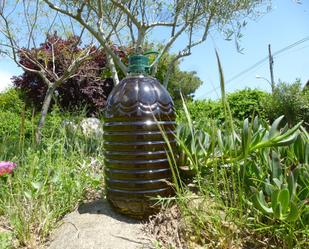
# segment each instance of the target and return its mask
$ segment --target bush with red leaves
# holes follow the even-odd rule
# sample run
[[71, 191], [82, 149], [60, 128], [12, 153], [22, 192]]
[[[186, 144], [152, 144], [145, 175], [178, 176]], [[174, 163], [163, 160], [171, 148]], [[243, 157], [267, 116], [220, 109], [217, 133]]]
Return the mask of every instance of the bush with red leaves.
[[[99, 114], [105, 106], [107, 98], [113, 87], [113, 82], [110, 71], [107, 67], [106, 56], [103, 50], [93, 47], [96, 51], [91, 57], [79, 67], [74, 76], [61, 84], [55, 91], [55, 95], [58, 105], [64, 110], [77, 110], [86, 107], [88, 114]], [[67, 39], [62, 39], [55, 34], [48, 37], [46, 42], [42, 43], [38, 48], [26, 49], [19, 55], [21, 64], [31, 69], [38, 69], [38, 63], [48, 69], [46, 70], [52, 72], [53, 68], [59, 77], [64, 73], [65, 69], [69, 67], [75, 57], [82, 52], [83, 48], [80, 43], [78, 37], [71, 37]], [[23, 92], [26, 103], [35, 106], [37, 110], [41, 109], [42, 104], [47, 90], [47, 86], [37, 73], [26, 71], [21, 75], [13, 78], [13, 84]], [[121, 58], [126, 60], [126, 53], [123, 49], [113, 46], [114, 50]], [[51, 80], [47, 72], [46, 76]], [[22, 54], [27, 53], [28, 57]], [[54, 52], [54, 58], [52, 55]], [[31, 61], [29, 58], [33, 58]]]

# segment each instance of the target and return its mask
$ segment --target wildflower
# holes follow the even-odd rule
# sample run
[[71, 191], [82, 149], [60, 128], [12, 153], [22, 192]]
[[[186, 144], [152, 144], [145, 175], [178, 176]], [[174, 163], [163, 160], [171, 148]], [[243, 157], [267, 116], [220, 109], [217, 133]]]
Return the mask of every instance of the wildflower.
[[7, 174], [11, 174], [16, 166], [16, 163], [7, 161], [1, 161], [0, 164], [0, 176]]

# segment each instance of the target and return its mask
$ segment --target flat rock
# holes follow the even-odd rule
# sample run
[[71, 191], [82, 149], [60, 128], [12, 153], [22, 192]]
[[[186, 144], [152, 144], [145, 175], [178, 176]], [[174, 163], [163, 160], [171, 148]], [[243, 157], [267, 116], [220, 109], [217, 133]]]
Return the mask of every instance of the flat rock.
[[75, 211], [65, 216], [61, 225], [53, 234], [49, 243], [45, 248], [52, 249], [147, 249], [152, 248], [150, 240], [145, 236], [141, 229], [143, 225], [142, 223], [117, 213], [112, 209], [106, 200], [96, 200], [94, 202], [83, 204]]

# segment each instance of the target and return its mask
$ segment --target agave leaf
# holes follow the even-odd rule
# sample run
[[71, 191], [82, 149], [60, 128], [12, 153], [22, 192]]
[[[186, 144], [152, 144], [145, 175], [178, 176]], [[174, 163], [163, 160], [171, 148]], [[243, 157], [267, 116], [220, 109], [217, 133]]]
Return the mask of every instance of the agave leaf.
[[278, 127], [280, 123], [284, 117], [284, 115], [283, 115], [279, 117], [273, 122], [273, 123], [269, 132], [269, 134], [268, 138], [270, 139], [274, 137], [279, 133], [278, 128]]
[[295, 157], [296, 155], [297, 160], [301, 163], [305, 162], [304, 161], [305, 151], [305, 145], [303, 140], [301, 134], [299, 134], [293, 146]]
[[288, 216], [286, 217], [286, 221], [293, 222], [297, 220], [299, 216], [300, 212], [299, 213], [298, 206], [293, 202], [291, 202], [290, 207], [290, 212]]
[[278, 204], [278, 198], [280, 189], [279, 191], [279, 189], [275, 189], [271, 194], [271, 206], [273, 210], [275, 210]]
[[279, 135], [272, 140], [275, 142], [280, 141], [280, 140], [288, 138], [290, 136], [296, 132], [300, 127], [301, 126], [302, 122], [300, 122], [294, 126], [286, 132], [281, 134], [282, 135]]
[[293, 172], [291, 172], [287, 179], [288, 183], [288, 187], [291, 199], [292, 201], [295, 196], [296, 191], [297, 183], [296, 184], [294, 180], [294, 176]]
[[251, 142], [250, 147], [251, 151], [257, 149], [255, 148], [259, 148], [270, 147], [271, 144], [268, 140], [267, 142], [268, 132], [265, 128], [261, 128], [254, 134], [252, 139]]
[[271, 195], [273, 191], [274, 188], [272, 184], [271, 184], [269, 179], [267, 178], [264, 182], [264, 189], [267, 195]]
[[269, 138], [269, 132], [270, 131], [266, 130], [263, 137], [262, 136], [262, 141], [267, 142], [268, 142]]
[[262, 139], [264, 136], [266, 132], [266, 130], [267, 129], [263, 128], [258, 130], [253, 134], [251, 142], [250, 147], [252, 147], [256, 145], [262, 141]]
[[260, 137], [261, 139], [260, 132], [259, 133], [258, 131], [254, 133], [252, 137], [252, 141], [251, 142], [250, 147], [253, 147], [255, 145], [259, 142], [260, 142]]
[[273, 210], [273, 213], [276, 218], [281, 219], [283, 218], [282, 211], [282, 206], [280, 202], [277, 202], [277, 204]]
[[205, 143], [204, 140], [205, 142], [205, 133], [201, 130], [197, 132], [196, 137], [197, 138], [196, 141], [197, 154], [203, 156], [201, 155], [205, 155], [205, 151], [206, 151], [204, 147]]
[[[271, 157], [270, 159], [269, 152], [270, 154], [268, 147], [266, 150], [265, 148], [262, 152], [262, 157], [265, 165], [267, 165], [267, 166], [271, 165]], [[271, 171], [271, 166], [270, 169]]]
[[228, 135], [227, 138], [228, 140], [227, 147], [229, 150], [230, 151], [236, 150], [235, 149], [235, 141], [236, 143], [235, 138], [235, 136], [232, 134]]
[[277, 178], [274, 178], [272, 179], [274, 183], [275, 183], [278, 189], [280, 189], [282, 185], [282, 181]]
[[306, 165], [309, 165], [309, 142], [306, 142], [304, 152], [304, 159], [303, 163]]
[[207, 133], [205, 133], [205, 137], [203, 143], [203, 144], [205, 148], [205, 150], [206, 148], [207, 150], [210, 145], [210, 135]]
[[272, 151], [272, 155], [271, 168], [272, 178], [275, 179], [273, 178], [281, 179], [282, 177], [282, 170], [279, 157], [277, 153], [274, 151]]
[[273, 212], [272, 208], [268, 207], [267, 203], [266, 203], [264, 195], [262, 189], [261, 191], [260, 191], [253, 196], [253, 203], [255, 207], [256, 208], [266, 214], [272, 214]]
[[299, 134], [295, 133], [293, 134], [289, 137], [283, 140], [276, 142], [276, 144], [274, 145], [279, 146], [287, 146], [291, 144], [297, 139], [298, 135]]
[[254, 134], [253, 139], [254, 143], [251, 144], [251, 149], [253, 150], [259, 148], [264, 148], [276, 146], [283, 146], [288, 145], [294, 142], [297, 136], [298, 135], [294, 135], [297, 130], [298, 130], [301, 123], [299, 123], [292, 128], [286, 132], [280, 135], [278, 131], [266, 131], [263, 137], [259, 143], [256, 143], [257, 136]]
[[233, 134], [233, 138], [236, 144], [236, 142], [240, 142], [239, 143], [241, 142], [241, 138], [239, 136], [236, 132], [231, 133]]
[[196, 155], [196, 140], [195, 142], [196, 138], [196, 137], [193, 136], [190, 143], [190, 148], [193, 155]]
[[280, 190], [279, 193], [278, 198], [278, 202], [280, 202], [282, 210], [282, 214], [286, 214], [288, 212], [290, 204], [290, 194], [287, 188]]
[[253, 130], [256, 131], [259, 129], [260, 125], [258, 116], [257, 115], [254, 119], [253, 124]]

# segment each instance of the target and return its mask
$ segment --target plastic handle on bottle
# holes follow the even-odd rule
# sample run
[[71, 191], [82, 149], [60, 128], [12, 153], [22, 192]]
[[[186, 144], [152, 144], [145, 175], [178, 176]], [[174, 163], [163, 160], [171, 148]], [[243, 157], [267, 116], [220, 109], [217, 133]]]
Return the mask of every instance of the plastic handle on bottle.
[[151, 54], [155, 54], [158, 55], [159, 53], [159, 52], [154, 50], [151, 50], [147, 51], [143, 54], [146, 56]]
[[[157, 51], [153, 50], [149, 50], [147, 51], [142, 55], [147, 56], [153, 54], [157, 55], [160, 53]], [[151, 70], [151, 65], [147, 66], [146, 67], [146, 68], [148, 72], [147, 72], [148, 74]]]

